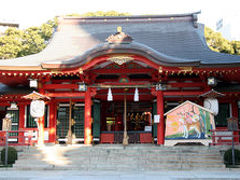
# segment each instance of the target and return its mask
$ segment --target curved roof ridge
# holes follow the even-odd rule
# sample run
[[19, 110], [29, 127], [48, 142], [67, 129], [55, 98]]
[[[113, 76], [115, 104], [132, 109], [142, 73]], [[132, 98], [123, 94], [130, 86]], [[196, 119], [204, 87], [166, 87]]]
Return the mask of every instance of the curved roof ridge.
[[150, 15], [152, 14], [146, 15], [135, 15], [119, 16], [90, 16], [86, 17], [82, 16], [61, 16], [58, 18], [62, 19], [60, 18], [71, 19], [90, 19], [88, 20], [93, 19], [123, 19], [127, 18], [132, 19], [151, 18], [162, 18], [177, 17], [181, 17], [197, 15], [201, 13], [201, 11], [198, 11], [194, 12], [187, 13], [171, 14], [154, 14]]
[[[123, 53], [126, 51], [130, 54], [142, 55], [148, 58], [154, 62], [160, 65], [171, 65], [191, 63], [191, 65], [199, 65], [200, 60], [196, 59], [189, 59], [187, 60], [185, 59], [167, 55], [158, 51], [157, 51], [146, 45], [138, 42], [124, 43], [119, 43], [115, 44], [106, 42], [97, 45], [94, 47], [88, 50], [84, 53], [71, 59], [67, 61], [62, 61], [58, 60], [54, 61], [43, 62], [42, 65], [43, 68], [47, 68], [54, 64], [59, 64], [63, 65], [61, 67], [67, 68], [68, 65], [70, 67], [82, 65], [86, 63], [90, 60], [95, 58], [99, 56], [106, 55], [114, 54]], [[109, 49], [111, 49], [111, 53], [107, 53]]]

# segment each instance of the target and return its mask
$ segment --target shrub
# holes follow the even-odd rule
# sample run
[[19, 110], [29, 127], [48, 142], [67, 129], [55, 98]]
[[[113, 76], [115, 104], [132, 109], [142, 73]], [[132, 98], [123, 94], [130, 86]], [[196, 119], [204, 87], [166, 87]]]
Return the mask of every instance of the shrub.
[[[229, 150], [225, 151], [224, 156], [224, 163], [227, 165], [232, 165], [232, 149], [227, 149]], [[236, 149], [234, 149], [235, 157], [235, 161], [236, 165], [239, 164], [240, 164], [240, 151]]]
[[[8, 147], [8, 164], [14, 164], [18, 157], [17, 154], [17, 150], [16, 149], [12, 147]], [[5, 147], [3, 150], [2, 148], [1, 155], [1, 160], [4, 165], [5, 162], [5, 150], [6, 152]]]

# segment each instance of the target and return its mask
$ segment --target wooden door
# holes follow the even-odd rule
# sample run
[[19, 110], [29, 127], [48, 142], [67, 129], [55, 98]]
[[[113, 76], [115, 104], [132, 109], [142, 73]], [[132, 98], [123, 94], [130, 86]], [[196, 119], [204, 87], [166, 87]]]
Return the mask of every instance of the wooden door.
[[84, 104], [79, 104], [81, 105], [76, 104], [72, 109], [72, 134], [77, 138], [84, 138]]
[[[12, 124], [11, 129], [13, 131], [18, 131], [19, 127], [19, 110], [7, 110], [7, 113], [11, 115]], [[11, 141], [11, 143], [17, 143], [18, 141], [18, 137], [17, 139], [18, 133], [16, 132], [10, 132], [9, 135], [9, 141]]]
[[[57, 115], [57, 136], [58, 140], [64, 139], [68, 138], [68, 142], [68, 143], [72, 143], [72, 142], [69, 142], [69, 139], [72, 141], [73, 138], [84, 138], [84, 104], [74, 104], [70, 103], [73, 105], [71, 105], [72, 107], [70, 108], [69, 104], [59, 105]], [[70, 114], [70, 110], [71, 108], [71, 112]]]
[[68, 134], [69, 126], [69, 105], [68, 107], [66, 106], [60, 106], [58, 107], [57, 118], [57, 138], [66, 138]]

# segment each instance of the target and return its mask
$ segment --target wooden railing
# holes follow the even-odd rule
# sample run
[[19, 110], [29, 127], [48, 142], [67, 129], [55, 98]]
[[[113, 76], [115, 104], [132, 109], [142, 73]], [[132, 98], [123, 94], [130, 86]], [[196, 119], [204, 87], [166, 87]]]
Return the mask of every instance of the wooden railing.
[[6, 144], [7, 141], [8, 143], [8, 145], [11, 146], [31, 146], [33, 142], [33, 135], [27, 131], [19, 130], [17, 131], [0, 131], [0, 146], [5, 146]]
[[[129, 138], [128, 142], [131, 143], [152, 143], [152, 133], [150, 132], [132, 131], [129, 131], [128, 134]], [[123, 131], [111, 131], [109, 132], [105, 131], [107, 132], [102, 132], [101, 135], [100, 142], [103, 143], [111, 143], [109, 144], [118, 143], [122, 143], [123, 137]]]
[[211, 130], [212, 134], [211, 136], [212, 138], [212, 143], [209, 145], [232, 145], [233, 142], [235, 145], [239, 145], [239, 134], [240, 130], [236, 131], [230, 131], [226, 129], [214, 129], [216, 130]]

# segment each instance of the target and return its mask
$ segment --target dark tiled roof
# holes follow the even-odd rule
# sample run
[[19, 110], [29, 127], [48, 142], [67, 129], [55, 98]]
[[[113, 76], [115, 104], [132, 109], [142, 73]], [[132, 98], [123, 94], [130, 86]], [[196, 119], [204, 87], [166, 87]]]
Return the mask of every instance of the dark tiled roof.
[[[226, 66], [234, 64], [240, 64], [240, 56], [226, 54], [214, 52], [209, 49], [205, 41], [204, 34], [204, 25], [196, 23], [196, 14], [192, 14], [161, 16], [144, 16], [122, 17], [80, 18], [64, 18], [59, 26], [59, 31], [56, 33], [48, 47], [39, 54], [13, 59], [15, 60], [6, 60], [0, 61], [0, 66], [8, 65], [23, 66], [27, 64], [29, 66], [38, 66], [42, 63], [49, 64], [76, 64], [80, 65], [85, 63], [90, 58], [107, 53], [110, 48], [114, 51], [110, 53], [129, 52], [144, 55], [159, 64], [165, 64], [173, 66], [181, 64], [202, 66], [217, 65], [222, 65]], [[110, 44], [105, 41], [110, 35], [115, 33], [118, 26], [121, 26], [123, 31], [134, 39], [132, 43], [126, 44]]]
[[21, 86], [13, 87], [6, 85], [2, 83], [0, 83], [0, 96], [3, 95], [20, 95], [25, 94], [23, 95], [31, 93], [34, 90], [28, 87], [25, 87]]

